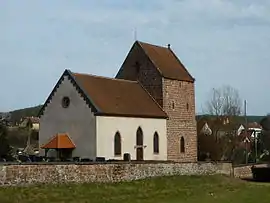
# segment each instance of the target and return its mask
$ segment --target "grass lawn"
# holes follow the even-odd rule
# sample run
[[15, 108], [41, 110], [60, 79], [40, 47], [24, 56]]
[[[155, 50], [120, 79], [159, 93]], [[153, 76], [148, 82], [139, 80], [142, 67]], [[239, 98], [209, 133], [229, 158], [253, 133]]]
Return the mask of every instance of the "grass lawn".
[[149, 180], [143, 180], [126, 183], [104, 184], [85, 184], [53, 185], [45, 185], [22, 187], [6, 187], [0, 188], [0, 203], [16, 203], [14, 202], [23, 203], [30, 202], [41, 203], [45, 202], [52, 203], [58, 202], [67, 203], [84, 203], [88, 202], [95, 203], [104, 203], [108, 202], [117, 203], [133, 203], [137, 202], [144, 203], [179, 203], [183, 202], [188, 203], [252, 203], [256, 202], [265, 203], [270, 203], [270, 184], [264, 183], [264, 184], [241, 181], [236, 179], [219, 176], [176, 176], [174, 177], [168, 177], [156, 178]]

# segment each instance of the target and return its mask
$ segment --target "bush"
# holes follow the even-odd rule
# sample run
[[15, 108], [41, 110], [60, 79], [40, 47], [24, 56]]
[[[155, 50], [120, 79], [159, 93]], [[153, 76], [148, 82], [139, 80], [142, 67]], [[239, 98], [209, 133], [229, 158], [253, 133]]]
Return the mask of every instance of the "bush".
[[7, 130], [6, 126], [5, 126], [1, 124], [0, 125], [0, 155], [3, 159], [4, 158], [8, 156], [10, 156], [12, 150], [9, 144], [7, 137]]

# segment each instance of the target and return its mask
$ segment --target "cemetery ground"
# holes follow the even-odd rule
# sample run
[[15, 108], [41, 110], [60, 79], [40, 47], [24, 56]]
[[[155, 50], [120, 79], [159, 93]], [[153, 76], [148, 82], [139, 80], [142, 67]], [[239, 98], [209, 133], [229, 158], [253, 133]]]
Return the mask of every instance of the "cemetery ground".
[[17, 202], [24, 203], [28, 202], [43, 203], [69, 202], [70, 203], [104, 203], [108, 202], [113, 203], [119, 203], [123, 202], [128, 203], [183, 203], [193, 203], [197, 202], [204, 203], [245, 203], [261, 201], [259, 203], [268, 203], [270, 198], [270, 183], [259, 183], [249, 182], [237, 179], [221, 176], [176, 176], [172, 177], [162, 177], [130, 182], [114, 183], [102, 183], [98, 184], [94, 183], [80, 184], [43, 185], [16, 187], [13, 186], [0, 188], [0, 203], [12, 203]]

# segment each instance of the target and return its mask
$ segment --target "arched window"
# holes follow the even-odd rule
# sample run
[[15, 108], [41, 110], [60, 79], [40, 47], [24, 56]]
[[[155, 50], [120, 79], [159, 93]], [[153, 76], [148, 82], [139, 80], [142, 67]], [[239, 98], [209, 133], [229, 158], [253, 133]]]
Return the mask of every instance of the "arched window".
[[144, 158], [144, 153], [143, 138], [143, 132], [141, 128], [139, 127], [136, 133], [136, 146], [137, 144], [136, 151], [136, 160], [142, 161]]
[[121, 155], [121, 137], [119, 132], [118, 131], [115, 135], [114, 140], [114, 155], [118, 156]]
[[157, 132], [154, 133], [153, 142], [153, 147], [154, 153], [159, 153], [159, 137]]
[[180, 142], [180, 151], [181, 153], [185, 153], [185, 142], [184, 137], [181, 137]]
[[141, 128], [140, 127], [137, 129], [136, 138], [136, 145], [142, 146], [143, 144], [143, 133]]

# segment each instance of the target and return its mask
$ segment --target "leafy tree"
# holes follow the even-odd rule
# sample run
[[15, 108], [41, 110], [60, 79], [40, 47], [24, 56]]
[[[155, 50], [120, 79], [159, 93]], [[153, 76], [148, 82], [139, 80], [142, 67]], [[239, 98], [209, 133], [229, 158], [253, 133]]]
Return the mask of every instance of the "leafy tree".
[[266, 115], [261, 121], [260, 124], [262, 127], [262, 132], [257, 138], [257, 150], [258, 158], [260, 162], [269, 162], [270, 160], [270, 115]]
[[0, 157], [4, 158], [10, 156], [11, 154], [11, 148], [8, 141], [7, 136], [7, 130], [5, 125], [4, 127], [4, 125], [0, 123]]
[[218, 150], [219, 148], [215, 139], [213, 136], [207, 135], [200, 133], [198, 136], [198, 157], [199, 161], [204, 161], [209, 158], [209, 159], [214, 160], [214, 161], [219, 159], [219, 154]]

